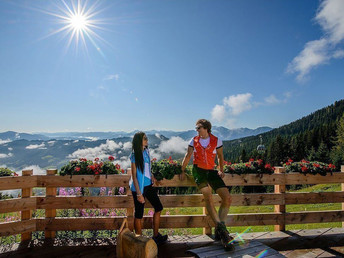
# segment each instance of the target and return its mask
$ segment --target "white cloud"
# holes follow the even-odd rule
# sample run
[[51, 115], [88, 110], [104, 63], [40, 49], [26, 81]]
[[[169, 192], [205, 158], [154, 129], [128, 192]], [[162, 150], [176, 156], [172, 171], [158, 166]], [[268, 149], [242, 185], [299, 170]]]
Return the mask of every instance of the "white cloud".
[[[33, 175], [46, 175], [46, 171], [37, 165], [31, 165], [29, 166], [28, 166], [22, 169], [23, 170], [31, 170], [32, 168], [33, 172]], [[20, 171], [16, 172], [20, 175], [22, 175], [22, 171]]]
[[123, 145], [123, 149], [126, 150], [130, 150], [132, 147], [132, 143], [130, 142], [125, 142]]
[[102, 80], [111, 80], [115, 79], [117, 82], [119, 78], [119, 74], [111, 74], [107, 76]]
[[277, 98], [274, 94], [268, 95], [270, 96], [264, 98], [264, 101], [256, 102], [252, 101], [253, 95], [250, 93], [240, 94], [228, 96], [223, 99], [223, 104], [221, 105], [216, 104], [212, 110], [211, 113], [212, 120], [219, 122], [223, 122], [227, 127], [231, 128], [235, 128], [236, 117], [243, 112], [264, 105], [271, 105], [283, 103], [287, 103], [292, 94], [291, 92], [284, 92], [282, 98]]
[[230, 121], [233, 119], [227, 115], [236, 116], [243, 112], [251, 109], [252, 107], [251, 101], [252, 95], [251, 93], [244, 93], [246, 94], [241, 94], [233, 95], [226, 97], [223, 100], [223, 104], [221, 105], [215, 105], [211, 112], [211, 116], [213, 120], [220, 122], [224, 121], [226, 118]]
[[150, 155], [153, 160], [154, 158], [158, 160], [160, 160], [162, 156], [160, 152], [156, 149], [150, 149]]
[[78, 158], [76, 159], [82, 158], [86, 158], [92, 160], [96, 158], [97, 157], [104, 160], [107, 160], [108, 156], [113, 154], [116, 149], [120, 149], [121, 147], [120, 145], [115, 142], [111, 140], [107, 140], [106, 143], [102, 144], [99, 146], [93, 148], [79, 149], [68, 156], [68, 158], [73, 158], [71, 159]]
[[138, 102], [138, 98], [136, 96], [135, 101]]
[[218, 121], [223, 121], [223, 118], [224, 120], [226, 114], [225, 107], [224, 105], [215, 105], [215, 106], [211, 112], [211, 116], [213, 120]]
[[277, 99], [275, 95], [271, 94], [271, 95], [265, 98], [265, 102], [269, 104], [276, 104], [282, 102], [278, 99]]
[[223, 103], [230, 108], [232, 114], [235, 115], [239, 115], [239, 114], [252, 108], [252, 106], [250, 102], [251, 97], [252, 99], [252, 95], [251, 93], [247, 93], [245, 94], [241, 94], [233, 95], [224, 98]]
[[3, 158], [8, 158], [13, 156], [13, 154], [11, 153], [8, 154], [0, 153], [0, 159]]
[[125, 156], [121, 157], [120, 161], [116, 161], [115, 163], [118, 163], [121, 167], [121, 168], [126, 170], [126, 169], [131, 167], [131, 161], [130, 161], [128, 156]]
[[185, 153], [188, 146], [189, 141], [186, 141], [179, 137], [172, 137], [172, 138], [166, 141], [162, 141], [157, 149], [157, 151], [164, 153]]
[[5, 144], [11, 142], [11, 140], [9, 139], [4, 140], [0, 139], [0, 145], [3, 144]]
[[43, 143], [41, 144], [34, 144], [26, 146], [26, 149], [46, 149], [45, 146], [45, 144]]
[[73, 143], [75, 143], [79, 142], [79, 140], [74, 140]]
[[56, 141], [50, 141], [47, 143], [51, 146], [53, 146], [54, 145]]
[[288, 65], [287, 72], [292, 73], [298, 73], [297, 78], [298, 81], [302, 81], [306, 79], [306, 75], [314, 68], [319, 65], [328, 62], [330, 58], [328, 55], [327, 44], [328, 46], [328, 41], [323, 38], [323, 39], [311, 41], [306, 43], [305, 47], [298, 56], [295, 57], [292, 62]]
[[11, 151], [14, 149], [11, 147], [9, 147], [8, 150]]
[[84, 137], [89, 140], [85, 140], [88, 141], [95, 141], [99, 140], [99, 137]]
[[344, 50], [338, 50], [334, 52], [333, 57], [334, 58], [338, 59], [343, 58], [344, 58]]
[[315, 20], [322, 28], [325, 34], [319, 39], [310, 41], [306, 43], [304, 49], [289, 64], [287, 68], [287, 72], [292, 73], [297, 73], [297, 80], [301, 81], [305, 80], [310, 71], [320, 65], [328, 63], [333, 58], [344, 58], [344, 53], [340, 50], [336, 49], [339, 43], [343, 41], [344, 37], [344, 1], [340, 0], [325, 0], [320, 5], [316, 15]]
[[344, 39], [344, 2], [341, 0], [326, 0], [321, 3], [316, 16], [315, 19], [321, 26], [328, 38], [331, 43], [337, 44]]

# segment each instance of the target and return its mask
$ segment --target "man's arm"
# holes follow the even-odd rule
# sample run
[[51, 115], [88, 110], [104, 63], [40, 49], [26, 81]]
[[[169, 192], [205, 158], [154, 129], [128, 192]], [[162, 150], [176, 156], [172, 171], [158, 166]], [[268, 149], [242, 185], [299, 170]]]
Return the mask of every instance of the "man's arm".
[[187, 152], [184, 157], [182, 164], [182, 173], [180, 175], [180, 180], [183, 180], [185, 177], [185, 171], [186, 167], [188, 164], [192, 156], [193, 152], [193, 147], [189, 146], [188, 145], [188, 149]]
[[220, 167], [219, 175], [223, 178], [224, 176], [223, 169], [224, 171], [224, 162], [223, 147], [219, 147], [221, 148], [216, 149], [218, 161], [218, 163]]

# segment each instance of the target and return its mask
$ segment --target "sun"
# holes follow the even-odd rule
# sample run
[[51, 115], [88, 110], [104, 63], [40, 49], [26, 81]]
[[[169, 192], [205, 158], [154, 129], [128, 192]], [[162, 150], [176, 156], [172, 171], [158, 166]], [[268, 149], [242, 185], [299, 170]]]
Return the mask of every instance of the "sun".
[[74, 41], [76, 49], [83, 46], [88, 53], [87, 45], [92, 44], [96, 50], [103, 55], [100, 48], [97, 43], [97, 41], [102, 41], [108, 44], [104, 39], [100, 37], [96, 31], [103, 30], [102, 26], [106, 23], [97, 17], [102, 13], [98, 9], [99, 6], [98, 1], [93, 1], [93, 5], [88, 5], [88, 1], [75, 0], [67, 1], [63, 0], [56, 5], [56, 11], [53, 12], [49, 11], [44, 11], [44, 13], [48, 14], [57, 18], [55, 22], [61, 26], [52, 32], [47, 37], [57, 34], [61, 34], [65, 38], [67, 38], [67, 48], [68, 50]]
[[73, 15], [70, 19], [70, 25], [75, 29], [73, 30], [78, 30], [78, 31], [82, 30], [86, 30], [88, 25], [88, 22], [87, 17], [81, 14], [75, 14], [77, 15]]

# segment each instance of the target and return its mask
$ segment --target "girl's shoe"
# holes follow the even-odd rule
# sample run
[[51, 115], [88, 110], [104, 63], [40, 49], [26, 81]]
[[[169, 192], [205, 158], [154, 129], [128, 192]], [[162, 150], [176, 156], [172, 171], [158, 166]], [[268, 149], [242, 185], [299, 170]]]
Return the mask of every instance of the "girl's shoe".
[[153, 236], [153, 238], [152, 238], [155, 242], [158, 246], [159, 245], [167, 241], [168, 237], [167, 235], [161, 235], [159, 232], [157, 236]]

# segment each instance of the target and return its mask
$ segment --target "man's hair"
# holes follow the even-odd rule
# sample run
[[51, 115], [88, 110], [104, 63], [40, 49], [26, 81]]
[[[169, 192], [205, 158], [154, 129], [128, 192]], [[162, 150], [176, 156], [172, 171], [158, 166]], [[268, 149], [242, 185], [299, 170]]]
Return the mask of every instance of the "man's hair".
[[197, 119], [196, 125], [200, 124], [200, 126], [201, 124], [203, 128], [207, 129], [207, 132], [210, 133], [211, 133], [211, 129], [212, 125], [211, 125], [210, 121], [209, 121], [205, 119], [199, 119], [198, 121]]

